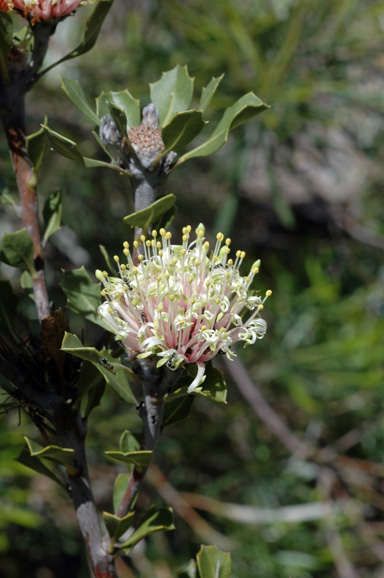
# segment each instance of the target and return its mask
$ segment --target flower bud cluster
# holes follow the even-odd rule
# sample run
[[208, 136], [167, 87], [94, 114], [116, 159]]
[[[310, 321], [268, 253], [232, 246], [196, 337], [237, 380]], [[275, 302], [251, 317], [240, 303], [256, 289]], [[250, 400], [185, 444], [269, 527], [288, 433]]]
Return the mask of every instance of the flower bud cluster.
[[250, 287], [259, 270], [260, 262], [254, 263], [246, 277], [240, 275], [239, 268], [245, 256], [244, 251], [237, 251], [234, 260], [229, 257], [231, 240], [218, 233], [213, 251], [204, 237], [204, 228], [201, 224], [196, 230], [196, 240], [190, 241], [191, 226], [183, 227], [182, 245], [171, 245], [171, 233], [162, 229], [158, 232], [154, 230], [148, 240], [143, 234], [139, 241], [134, 241], [134, 249], [142, 249], [135, 264], [128, 243], [124, 243], [125, 263], [121, 263], [118, 256], [113, 257], [119, 269], [119, 277], [110, 277], [107, 272], [97, 271], [96, 276], [103, 283], [102, 296], [107, 300], [99, 307], [99, 313], [111, 330], [128, 350], [137, 352], [139, 358], [152, 357], [157, 358], [157, 367], [165, 366], [174, 371], [183, 365], [196, 363], [198, 367], [197, 375], [187, 390], [191, 392], [204, 381], [205, 363], [220, 353], [225, 353], [230, 360], [234, 354], [231, 345], [241, 340], [247, 346], [262, 338], [266, 331], [266, 322], [259, 317], [266, 299], [272, 293], [268, 290], [263, 298], [251, 291]]

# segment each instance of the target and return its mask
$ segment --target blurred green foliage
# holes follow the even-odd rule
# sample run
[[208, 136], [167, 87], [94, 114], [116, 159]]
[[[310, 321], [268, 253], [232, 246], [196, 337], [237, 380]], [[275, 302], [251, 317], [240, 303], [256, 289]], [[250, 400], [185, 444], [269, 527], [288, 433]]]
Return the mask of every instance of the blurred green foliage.
[[[239, 353], [251, 376], [270, 405], [297, 436], [309, 444], [330, 451], [323, 460], [292, 455], [255, 414], [230, 378], [228, 406], [197, 399], [190, 418], [165, 430], [154, 461], [175, 490], [203, 496], [194, 500], [212, 530], [202, 534], [200, 522], [181, 509], [175, 519], [177, 531], [152, 537], [132, 558], [137, 574], [144, 577], [171, 576], [199, 550], [200, 542], [232, 540], [232, 578], [337, 578], [342, 560], [359, 576], [373, 578], [383, 572], [382, 543], [384, 532], [384, 441], [383, 336], [384, 332], [383, 239], [383, 60], [382, 52], [384, 5], [381, 1], [241, 0], [214, 0], [208, 4], [200, 0], [128, 2], [116, 1], [94, 51], [60, 68], [59, 74], [80, 81], [85, 91], [95, 97], [102, 91], [128, 89], [139, 98], [147, 98], [147, 85], [176, 64], [187, 65], [199, 89], [224, 71], [223, 87], [212, 103], [217, 112], [251, 89], [273, 108], [243, 129], [238, 129], [226, 147], [211, 160], [195, 160], [169, 178], [163, 192], [177, 195], [178, 212], [174, 227], [205, 221], [212, 236], [217, 225], [233, 237], [233, 245], [246, 250], [249, 261], [263, 260], [257, 288], [274, 290], [264, 312], [270, 326], [264, 341]], [[102, 169], [87, 170], [48, 151], [41, 167], [41, 192], [46, 198], [59, 187], [63, 193], [65, 230], [52, 236], [48, 245], [49, 281], [54, 289], [61, 280], [60, 267], [73, 268], [85, 265], [89, 273], [103, 265], [99, 244], [105, 245], [110, 253], [119, 252], [130, 231], [122, 218], [132, 210], [131, 196], [122, 178]], [[77, 530], [63, 496], [49, 486], [29, 486], [15, 461], [22, 434], [30, 427], [11, 416], [2, 417], [1, 465], [2, 535], [0, 546], [8, 578], [21, 576], [20, 540], [33, 560], [37, 543], [50, 537], [49, 548], [60, 557], [78, 555]], [[122, 430], [139, 431], [139, 419], [108, 391], [90, 422], [89, 454], [98, 502], [109, 508], [114, 474], [125, 466], [113, 466], [102, 452], [117, 445]], [[80, 142], [92, 159], [100, 154], [89, 133], [93, 130], [61, 93], [56, 74], [49, 74], [29, 96], [30, 132], [37, 131], [45, 113], [61, 132]], [[224, 504], [274, 509], [277, 518], [271, 523], [232, 519]], [[64, 55], [71, 40], [80, 37], [80, 13], [59, 26], [52, 51]], [[155, 471], [138, 502], [144, 511], [150, 504], [171, 505]], [[296, 506], [295, 515], [300, 516], [300, 506], [317, 503], [333, 506], [332, 514], [288, 522], [282, 507]], [[36, 557], [31, 576], [61, 576], [57, 563]], [[9, 207], [5, 207], [0, 222], [1, 232], [11, 232], [15, 220]], [[91, 324], [85, 328], [85, 342], [93, 345], [98, 333]], [[10, 167], [3, 161], [4, 182], [13, 190]], [[209, 497], [223, 504], [220, 516], [203, 498]], [[71, 574], [80, 578], [88, 576], [84, 561]], [[77, 332], [83, 323], [73, 314], [70, 331]], [[53, 294], [57, 306], [66, 302], [60, 290]], [[7, 158], [6, 145], [0, 142], [1, 158]]]

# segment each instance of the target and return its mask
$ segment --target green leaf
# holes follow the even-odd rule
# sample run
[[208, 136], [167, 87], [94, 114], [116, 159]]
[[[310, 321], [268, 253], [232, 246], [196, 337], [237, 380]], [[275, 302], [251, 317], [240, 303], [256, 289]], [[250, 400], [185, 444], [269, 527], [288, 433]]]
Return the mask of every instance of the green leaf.
[[1, 12], [0, 15], [0, 67], [2, 75], [5, 79], [8, 78], [7, 63], [7, 59], [9, 55], [12, 45], [13, 41], [13, 23], [12, 18], [9, 13]]
[[106, 451], [105, 454], [109, 457], [116, 460], [121, 461], [125, 463], [132, 464], [137, 467], [146, 468], [149, 464], [153, 452], [148, 450], [139, 450], [141, 451], [128, 452], [124, 453], [119, 451]]
[[105, 247], [106, 246], [100, 245], [99, 246], [100, 250], [103, 256], [110, 271], [113, 275], [116, 275], [116, 269], [115, 265]]
[[4, 234], [1, 246], [0, 260], [11, 266], [23, 269], [29, 270], [32, 275], [36, 272], [34, 264], [34, 252], [31, 238], [25, 228], [24, 228], [14, 233]]
[[[40, 130], [33, 134], [26, 137], [26, 144], [27, 152], [33, 164], [34, 173], [37, 174], [41, 164], [44, 155], [46, 144], [46, 136], [45, 132], [42, 127]], [[45, 125], [48, 119], [45, 116], [44, 123]]]
[[[113, 365], [113, 359], [105, 350], [99, 351], [92, 347], [85, 347], [76, 335], [66, 332], [63, 341], [61, 349], [81, 359], [91, 362], [103, 376], [108, 385], [110, 385], [123, 401], [136, 405], [136, 400], [132, 392], [128, 379], [127, 373], [123, 368], [114, 372]], [[109, 366], [113, 367], [111, 371]]]
[[111, 169], [125, 176], [130, 176], [130, 174], [125, 170], [120, 167], [116, 164], [109, 163], [107, 162], [94, 159], [86, 158], [88, 157], [83, 157], [84, 165], [85, 163], [86, 168], [100, 168], [98, 167]]
[[58, 484], [67, 491], [67, 489], [65, 485], [55, 473], [36, 456], [31, 456], [30, 452], [24, 448], [16, 460], [17, 462], [34, 471], [39, 474], [45, 475], [46, 476]]
[[78, 147], [77, 143], [68, 139], [56, 132], [52, 130], [46, 125], [42, 125], [45, 132], [48, 138], [49, 143], [51, 147], [54, 151], [67, 158], [75, 161], [79, 162], [84, 165], [84, 159]]
[[32, 299], [35, 302], [35, 298], [33, 290], [33, 283], [32, 278], [29, 272], [28, 271], [24, 271], [20, 278], [20, 283], [21, 287], [26, 295]]
[[62, 210], [62, 200], [61, 191], [59, 190], [50, 195], [46, 201], [43, 210], [43, 214], [45, 226], [45, 231], [43, 239], [44, 244], [49, 238], [51, 236], [61, 228]]
[[127, 135], [127, 121], [126, 116], [124, 110], [112, 102], [108, 101], [107, 104], [109, 113], [113, 120], [120, 134], [126, 137]]
[[162, 128], [162, 138], [165, 148], [161, 153], [164, 154], [171, 150], [175, 151], [190, 143], [202, 130], [207, 122], [202, 119], [202, 111], [192, 110], [177, 113], [167, 125]]
[[58, 446], [53, 446], [53, 445], [44, 447], [26, 436], [23, 436], [27, 444], [31, 457], [44, 458], [65, 466], [72, 475], [78, 474], [78, 469], [74, 465], [75, 453], [75, 449], [65, 449]]
[[14, 327], [14, 322], [18, 304], [18, 300], [17, 296], [13, 293], [12, 287], [9, 281], [0, 280], [0, 329], [5, 330], [5, 329], [13, 333]]
[[228, 139], [229, 131], [269, 108], [268, 106], [252, 93], [248, 93], [242, 97], [232, 106], [225, 111], [223, 117], [210, 137], [206, 141], [196, 148], [188, 152], [179, 159], [178, 164], [195, 157], [201, 157], [210, 155], [214, 153], [222, 147]]
[[140, 105], [140, 101], [136, 99], [135, 100], [127, 89], [116, 92], [102, 92], [96, 99], [96, 112], [99, 118], [109, 113], [108, 102], [109, 102], [125, 112], [127, 128], [130, 128], [139, 125], [141, 121]]
[[63, 277], [61, 287], [67, 298], [67, 306], [70, 310], [88, 320], [106, 329], [109, 329], [98, 313], [98, 308], [101, 303], [100, 285], [94, 282], [83, 265], [81, 268], [69, 271], [63, 271]]
[[157, 531], [169, 531], [175, 529], [173, 522], [173, 514], [171, 508], [163, 508], [159, 509], [151, 508], [138, 528], [133, 533], [126, 542], [125, 542], [119, 547], [127, 553], [140, 541], [146, 536]]
[[124, 220], [127, 224], [133, 227], [141, 227], [143, 228], [148, 227], [173, 207], [176, 201], [176, 196], [172, 194], [169, 194], [156, 201], [146, 208], [125, 217]]
[[202, 89], [201, 99], [200, 100], [199, 108], [203, 113], [207, 109], [215, 93], [217, 88], [224, 76], [224, 73], [219, 77], [213, 77], [207, 86]]
[[132, 524], [133, 519], [135, 515], [135, 512], [132, 512], [121, 518], [118, 517], [106, 512], [103, 512], [103, 519], [112, 543], [116, 541], [129, 529]]
[[100, 120], [99, 118], [88, 103], [86, 96], [83, 90], [78, 81], [75, 81], [61, 77], [59, 77], [64, 91], [72, 102], [78, 109], [83, 114], [90, 120], [93, 124], [100, 125]]
[[200, 578], [230, 578], [231, 570], [231, 560], [230, 553], [223, 552], [214, 546], [202, 546], [196, 557]]
[[170, 425], [178, 422], [189, 417], [190, 412], [194, 401], [194, 396], [190, 395], [185, 395], [187, 396], [181, 398], [172, 400], [168, 403], [165, 404], [162, 426], [163, 428]]
[[136, 437], [136, 436], [131, 433], [130, 431], [126, 430], [122, 433], [120, 440], [119, 447], [120, 447], [120, 451], [125, 453], [132, 452], [137, 452], [140, 448], [140, 443]]
[[84, 54], [90, 50], [95, 44], [101, 29], [103, 23], [112, 5], [113, 0], [100, 0], [91, 14], [86, 23], [82, 41], [75, 49], [59, 60], [44, 70], [41, 74], [44, 74], [59, 64], [68, 60]]
[[211, 399], [211, 400], [222, 403], [226, 403], [227, 393], [227, 386], [225, 381], [223, 372], [220, 371], [213, 367], [211, 363], [207, 363], [205, 372], [206, 378], [202, 385], [196, 388], [193, 393], [195, 393]]
[[182, 67], [178, 65], [175, 68], [162, 74], [161, 79], [150, 85], [151, 100], [159, 111], [160, 125], [162, 127], [168, 124], [176, 113], [184, 111], [188, 109], [192, 98], [193, 92], [194, 79], [189, 76], [186, 66]]
[[113, 504], [114, 512], [116, 512], [122, 500], [127, 487], [130, 476], [129, 472], [122, 474], [118, 474], [115, 481], [113, 491]]

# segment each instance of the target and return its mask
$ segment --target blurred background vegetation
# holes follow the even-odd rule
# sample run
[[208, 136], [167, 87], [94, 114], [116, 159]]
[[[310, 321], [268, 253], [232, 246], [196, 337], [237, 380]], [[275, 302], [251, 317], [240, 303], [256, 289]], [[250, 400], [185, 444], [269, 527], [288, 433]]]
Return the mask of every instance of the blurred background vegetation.
[[[229, 380], [228, 406], [197, 399], [190, 418], [165, 430], [138, 507], [166, 503], [176, 508], [176, 532], [154, 536], [134, 551], [132, 576], [170, 578], [194, 555], [202, 542], [232, 550], [233, 578], [374, 578], [384, 575], [384, 388], [383, 187], [384, 2], [369, 0], [237, 0], [162, 0], [116, 0], [94, 51], [49, 73], [29, 95], [29, 130], [37, 131], [46, 113], [51, 127], [78, 141], [90, 157], [101, 153], [89, 134], [92, 128], [62, 93], [56, 74], [78, 80], [92, 99], [103, 91], [127, 89], [147, 104], [149, 83], [177, 64], [187, 64], [198, 89], [223, 72], [225, 76], [214, 100], [214, 115], [251, 89], [272, 108], [232, 134], [229, 143], [212, 158], [191, 161], [176, 171], [164, 185], [164, 193], [176, 193], [178, 210], [173, 229], [205, 221], [210, 239], [218, 229], [233, 238], [233, 246], [247, 251], [250, 264], [258, 257], [263, 262], [257, 288], [274, 290], [264, 313], [270, 327], [264, 340], [238, 354], [240, 362], [229, 367], [219, 360]], [[30, 474], [15, 460], [23, 442], [21, 433], [36, 437], [36, 432], [23, 416], [15, 414], [0, 416], [0, 578], [60, 578], [66, 576], [85, 578], [89, 575], [71, 504], [48, 480]], [[64, 195], [63, 229], [54, 235], [48, 247], [48, 278], [56, 307], [66, 304], [60, 289], [61, 269], [85, 266], [91, 272], [104, 265], [98, 244], [106, 245], [111, 253], [121, 251], [121, 244], [131, 233], [121, 218], [132, 211], [131, 193], [124, 178], [105, 169], [87, 170], [47, 151], [39, 185], [42, 200], [59, 187]], [[122, 429], [140, 430], [139, 418], [109, 391], [91, 418], [89, 437], [91, 473], [99, 505], [108, 509], [115, 472], [125, 472], [105, 457], [102, 451], [117, 446]], [[87, 8], [60, 24], [52, 42], [48, 60], [53, 61], [77, 44]], [[15, 192], [5, 139], [0, 140], [1, 178]], [[0, 233], [19, 229], [21, 225], [9, 206], [0, 208]], [[94, 344], [99, 329], [87, 325], [84, 332], [85, 343]], [[1, 274], [18, 285], [14, 270], [2, 265]], [[83, 321], [71, 315], [71, 332], [81, 331]], [[25, 313], [34, 315], [26, 299]]]

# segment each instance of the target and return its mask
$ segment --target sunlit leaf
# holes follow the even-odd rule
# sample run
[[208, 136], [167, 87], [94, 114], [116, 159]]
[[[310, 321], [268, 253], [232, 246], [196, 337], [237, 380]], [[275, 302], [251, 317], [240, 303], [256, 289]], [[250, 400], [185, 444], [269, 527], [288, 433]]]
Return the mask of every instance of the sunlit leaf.
[[190, 143], [202, 130], [206, 123], [202, 117], [202, 111], [194, 110], [190, 110], [178, 113], [177, 113], [167, 125], [162, 128], [162, 138], [165, 148], [162, 152], [163, 154], [171, 150], [175, 151]]
[[137, 451], [124, 453], [119, 451], [105, 451], [106, 455], [111, 458], [128, 464], [132, 464], [135, 466], [144, 468], [148, 466], [153, 452], [148, 450], [141, 450]]
[[141, 121], [140, 105], [140, 101], [136, 99], [135, 100], [128, 90], [124, 90], [116, 92], [102, 92], [96, 100], [96, 112], [99, 118], [109, 113], [108, 102], [112, 103], [125, 112], [127, 128], [130, 128], [139, 125]]
[[268, 106], [252, 93], [248, 93], [242, 97], [232, 106], [227, 109], [218, 125], [209, 138], [199, 146], [185, 154], [179, 159], [178, 164], [192, 158], [207, 156], [213, 154], [223, 146], [228, 139], [229, 131], [248, 120], [266, 110]]
[[188, 109], [192, 98], [193, 92], [194, 79], [189, 76], [186, 66], [182, 67], [178, 65], [175, 68], [162, 74], [161, 79], [150, 85], [151, 100], [156, 107], [159, 113], [160, 125], [162, 127], [168, 124], [176, 113], [184, 111]]
[[199, 107], [198, 107], [203, 113], [207, 109], [215, 93], [217, 88], [224, 76], [224, 73], [219, 77], [213, 77], [207, 86], [202, 89], [202, 92]]
[[148, 227], [159, 219], [173, 207], [176, 201], [176, 195], [170, 194], [159, 199], [149, 206], [137, 212], [124, 217], [124, 221], [132, 227]]

